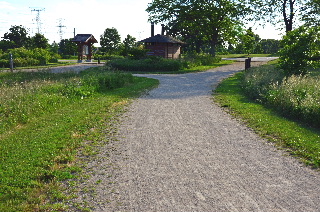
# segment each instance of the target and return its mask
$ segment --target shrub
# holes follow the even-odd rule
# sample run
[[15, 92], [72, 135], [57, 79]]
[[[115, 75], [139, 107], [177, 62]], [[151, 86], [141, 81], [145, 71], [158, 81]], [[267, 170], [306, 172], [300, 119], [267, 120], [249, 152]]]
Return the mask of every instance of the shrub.
[[172, 72], [179, 71], [182, 67], [182, 62], [178, 60], [164, 59], [160, 57], [149, 57], [149, 58], [141, 60], [125, 59], [119, 59], [110, 61], [107, 65], [113, 68], [125, 71], [142, 72], [157, 72], [161, 71], [166, 72]]
[[306, 74], [308, 69], [316, 67], [319, 63], [320, 55], [320, 27], [309, 28], [302, 26], [297, 29], [292, 31], [287, 34], [281, 42], [281, 44], [283, 47], [280, 51], [280, 66], [285, 72], [287, 76], [294, 75]]
[[[9, 61], [9, 52], [13, 55], [14, 65], [16, 67], [25, 67], [30, 66], [45, 65], [48, 63], [53, 62], [57, 62], [60, 55], [52, 53], [45, 49], [37, 48], [30, 50], [26, 49], [23, 47], [9, 50], [7, 53], [1, 55], [0, 59], [2, 59], [1, 63], [5, 63], [4, 59]], [[9, 67], [9, 62], [8, 64], [4, 67]]]

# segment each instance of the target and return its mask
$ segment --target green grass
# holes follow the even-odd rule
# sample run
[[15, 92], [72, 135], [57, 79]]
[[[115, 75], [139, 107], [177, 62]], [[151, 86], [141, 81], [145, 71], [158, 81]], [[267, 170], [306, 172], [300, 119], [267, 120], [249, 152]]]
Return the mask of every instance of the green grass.
[[223, 60], [221, 61], [220, 62], [205, 66], [204, 65], [200, 66], [198, 66], [191, 68], [186, 68], [182, 70], [178, 71], [178, 73], [187, 73], [198, 72], [207, 71], [207, 70], [215, 68], [226, 65], [234, 63], [232, 62], [234, 61]]
[[217, 55], [218, 57], [223, 58], [240, 58], [255, 57], [275, 57], [278, 55], [270, 54], [249, 54], [251, 55], [243, 54], [230, 54], [226, 55]]
[[[2, 131], [0, 135], [0, 211], [28, 211], [45, 210], [64, 211], [66, 206], [60, 203], [69, 197], [64, 195], [58, 181], [74, 178], [76, 173], [82, 170], [77, 165], [77, 154], [81, 152], [88, 154], [92, 154], [91, 150], [95, 143], [108, 142], [108, 132], [113, 130], [113, 123], [117, 121], [116, 118], [130, 99], [157, 85], [158, 81], [151, 79], [134, 77], [129, 74], [114, 73], [101, 69], [96, 68], [78, 75], [66, 74], [32, 73], [3, 73], [0, 77], [0, 91], [6, 90], [6, 95], [2, 91], [0, 94], [4, 96], [11, 96], [11, 98], [1, 98], [0, 102], [1, 106], [6, 105], [0, 112], [0, 118], [8, 124], [1, 127]], [[16, 111], [12, 114], [18, 103], [23, 112]], [[33, 112], [27, 113], [27, 107], [34, 107]], [[24, 91], [27, 95], [22, 95]], [[41, 106], [36, 108], [37, 104]], [[28, 118], [21, 119], [25, 116]]]
[[223, 81], [218, 87], [215, 92], [215, 101], [217, 102], [228, 111], [235, 116], [242, 119], [248, 126], [254, 129], [257, 133], [278, 145], [279, 147], [287, 149], [291, 154], [299, 158], [307, 164], [318, 169], [320, 165], [320, 131], [302, 124], [297, 121], [294, 121], [283, 117], [273, 110], [260, 104], [255, 101], [249, 99], [242, 88], [242, 81], [243, 73], [241, 72], [234, 76]]

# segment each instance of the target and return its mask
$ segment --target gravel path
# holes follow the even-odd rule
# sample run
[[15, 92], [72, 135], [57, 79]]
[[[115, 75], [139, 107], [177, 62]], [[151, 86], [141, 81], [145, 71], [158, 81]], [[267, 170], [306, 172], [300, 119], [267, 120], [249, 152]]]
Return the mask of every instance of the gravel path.
[[[284, 153], [260, 138], [213, 103], [211, 92], [220, 80], [243, 68], [243, 62], [218, 68], [202, 73], [196, 73], [180, 75], [138, 75], [160, 79], [160, 86], [132, 103], [123, 119], [123, 123], [120, 128], [119, 140], [112, 144], [115, 152], [105, 159], [104, 154], [110, 146], [102, 150], [96, 161], [92, 161], [88, 167], [95, 170], [89, 180], [93, 186], [96, 181], [94, 196], [82, 196], [81, 201], [90, 201], [94, 202], [95, 211], [156, 212], [178, 211], [185, 212], [241, 212], [252, 211], [256, 212], [281, 211], [285, 212], [320, 211], [320, 177], [319, 173], [304, 166], [294, 159], [283, 155]], [[112, 172], [110, 172], [110, 164], [113, 164]]]

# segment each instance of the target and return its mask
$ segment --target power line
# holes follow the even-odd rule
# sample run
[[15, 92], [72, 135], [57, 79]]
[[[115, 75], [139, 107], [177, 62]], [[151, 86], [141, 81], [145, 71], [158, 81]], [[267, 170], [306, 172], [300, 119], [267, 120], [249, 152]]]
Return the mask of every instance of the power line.
[[63, 19], [60, 18], [59, 20], [58, 18], [59, 24], [57, 27], [59, 28], [58, 34], [59, 32], [60, 38], [60, 42], [62, 39], [63, 33], [64, 33], [62, 29], [63, 28], [67, 26], [62, 25], [62, 23]]
[[41, 9], [33, 8], [34, 9], [30, 8], [32, 9], [31, 12], [37, 12], [36, 19], [35, 19], [37, 26], [37, 31], [40, 35], [41, 29], [41, 23], [42, 25], [40, 18], [40, 12], [44, 11], [46, 9], [44, 8], [39, 8]]

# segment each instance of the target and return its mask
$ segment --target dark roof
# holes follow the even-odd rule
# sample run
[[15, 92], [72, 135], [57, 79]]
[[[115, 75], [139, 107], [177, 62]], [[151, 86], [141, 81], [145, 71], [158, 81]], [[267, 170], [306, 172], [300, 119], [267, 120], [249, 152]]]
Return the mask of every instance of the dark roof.
[[77, 34], [72, 41], [73, 42], [85, 42], [83, 43], [91, 41], [91, 43], [98, 43], [98, 42], [94, 37], [92, 34]]
[[158, 34], [156, 35], [140, 41], [138, 42], [153, 43], [172, 43], [179, 44], [183, 44], [185, 43], [181, 41], [170, 36], [166, 36]]

